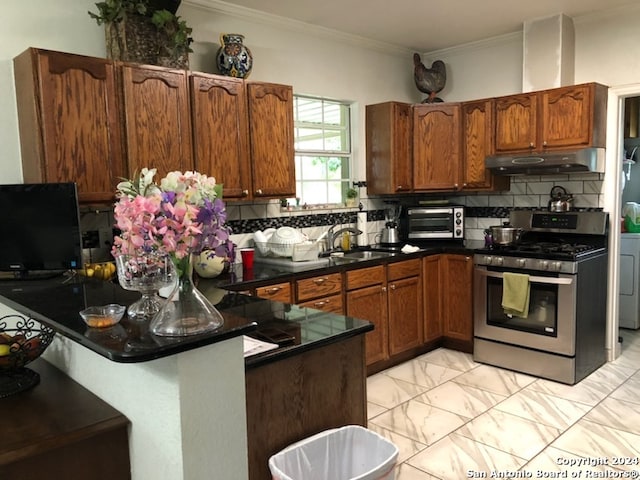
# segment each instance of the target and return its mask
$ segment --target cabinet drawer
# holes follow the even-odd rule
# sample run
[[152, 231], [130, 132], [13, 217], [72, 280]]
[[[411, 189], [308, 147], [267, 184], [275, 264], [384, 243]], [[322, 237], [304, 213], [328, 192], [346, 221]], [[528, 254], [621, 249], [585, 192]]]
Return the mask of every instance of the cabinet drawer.
[[383, 284], [385, 279], [384, 270], [384, 266], [380, 265], [379, 266], [369, 267], [347, 271], [346, 274], [346, 280], [347, 290], [352, 290], [378, 284]]
[[296, 282], [297, 286], [297, 298], [298, 302], [339, 293], [342, 291], [342, 277], [340, 273], [335, 273], [333, 274], [325, 275], [299, 280]]
[[344, 314], [343, 305], [342, 294], [332, 295], [307, 301], [299, 304], [299, 306], [308, 308], [312, 308], [328, 312], [339, 314]]
[[387, 273], [389, 282], [390, 281], [413, 276], [419, 276], [421, 272], [421, 259], [415, 259], [389, 264]]
[[256, 296], [261, 298], [265, 298], [270, 300], [279, 301], [287, 303], [291, 303], [292, 298], [291, 293], [291, 286], [289, 282], [285, 282], [283, 283], [275, 284], [256, 288]]

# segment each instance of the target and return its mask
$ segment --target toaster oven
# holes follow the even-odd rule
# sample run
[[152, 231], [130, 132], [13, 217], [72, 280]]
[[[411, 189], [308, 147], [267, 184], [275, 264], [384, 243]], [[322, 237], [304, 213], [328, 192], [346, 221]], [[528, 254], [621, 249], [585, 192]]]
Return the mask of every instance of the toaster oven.
[[442, 240], [453, 240], [460, 241], [464, 240], [465, 217], [464, 212], [464, 206], [456, 205], [447, 205], [445, 206], [418, 206], [406, 208], [404, 217], [401, 223], [404, 238], [409, 242], [421, 243], [421, 241]]

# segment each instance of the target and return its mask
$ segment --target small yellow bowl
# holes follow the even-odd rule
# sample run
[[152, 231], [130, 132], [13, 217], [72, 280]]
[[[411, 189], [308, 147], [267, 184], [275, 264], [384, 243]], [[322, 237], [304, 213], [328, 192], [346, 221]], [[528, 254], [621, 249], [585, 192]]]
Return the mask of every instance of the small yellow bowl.
[[120, 322], [127, 307], [116, 304], [109, 304], [104, 306], [92, 306], [85, 309], [80, 312], [81, 317], [89, 327], [98, 328], [103, 328], [112, 326]]

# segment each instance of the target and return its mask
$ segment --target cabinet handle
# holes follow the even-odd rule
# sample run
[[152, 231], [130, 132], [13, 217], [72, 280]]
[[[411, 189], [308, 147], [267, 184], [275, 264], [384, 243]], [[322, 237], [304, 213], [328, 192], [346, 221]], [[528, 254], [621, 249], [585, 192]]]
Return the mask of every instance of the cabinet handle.
[[327, 299], [327, 301], [319, 301], [314, 303], [314, 306], [319, 307], [324, 306], [329, 304], [330, 303]]
[[324, 277], [325, 278], [318, 278], [313, 280], [313, 281], [316, 285], [320, 285], [328, 281], [328, 278]]
[[282, 287], [271, 287], [273, 288], [269, 288], [265, 289], [266, 294], [267, 293], [274, 294], [282, 290]]
[[249, 195], [249, 191], [246, 189], [242, 191], [242, 196], [247, 197]]
[[535, 146], [533, 142], [530, 142], [530, 143], [529, 147], [532, 148], [536, 147]]
[[543, 141], [543, 147], [546, 147], [547, 146], [547, 142], [545, 141]]
[[387, 291], [387, 287], [385, 286], [384, 285], [381, 289], [382, 292], [386, 292]]
[[392, 290], [395, 290], [396, 289], [396, 285], [395, 284], [391, 284], [389, 288]]
[[260, 195], [264, 192], [260, 189], [257, 189], [255, 192], [255, 194]]

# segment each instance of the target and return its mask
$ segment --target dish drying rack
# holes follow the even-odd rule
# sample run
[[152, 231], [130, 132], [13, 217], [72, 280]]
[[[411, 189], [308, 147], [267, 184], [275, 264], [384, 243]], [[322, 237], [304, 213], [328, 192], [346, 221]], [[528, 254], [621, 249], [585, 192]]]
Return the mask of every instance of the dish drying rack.
[[299, 243], [291, 244], [268, 242], [255, 242], [256, 253], [263, 258], [290, 258], [295, 262], [300, 262], [313, 260], [317, 260], [320, 252], [320, 247], [321, 243], [317, 241], [311, 240]]

